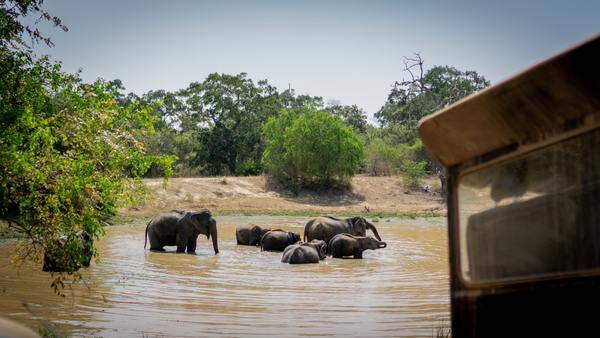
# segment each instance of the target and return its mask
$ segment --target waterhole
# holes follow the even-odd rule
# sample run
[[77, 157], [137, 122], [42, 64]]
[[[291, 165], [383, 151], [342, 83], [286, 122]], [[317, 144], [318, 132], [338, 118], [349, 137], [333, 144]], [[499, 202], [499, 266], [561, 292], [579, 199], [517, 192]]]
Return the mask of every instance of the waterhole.
[[318, 264], [292, 265], [281, 263], [281, 253], [261, 252], [258, 247], [237, 246], [235, 240], [235, 227], [239, 224], [252, 223], [301, 233], [307, 217], [251, 216], [217, 216], [220, 254], [214, 256], [211, 241], [199, 236], [197, 255], [174, 254], [175, 247], [167, 247], [171, 252], [155, 253], [143, 250], [145, 222], [141, 220], [132, 224], [107, 228], [107, 235], [96, 243], [102, 258], [83, 271], [84, 280], [65, 289], [65, 297], [57, 297], [50, 287], [51, 277], [38, 266], [25, 266], [17, 268], [9, 262], [15, 243], [10, 241], [0, 244], [0, 314], [34, 328], [49, 326], [61, 334], [72, 336], [136, 337], [151, 336], [221, 336], [225, 337], [306, 336], [418, 336], [433, 337], [438, 328], [449, 326], [449, 292], [445, 219], [438, 218], [418, 219], [385, 219], [375, 224], [388, 248], [365, 252], [362, 260], [328, 258]]

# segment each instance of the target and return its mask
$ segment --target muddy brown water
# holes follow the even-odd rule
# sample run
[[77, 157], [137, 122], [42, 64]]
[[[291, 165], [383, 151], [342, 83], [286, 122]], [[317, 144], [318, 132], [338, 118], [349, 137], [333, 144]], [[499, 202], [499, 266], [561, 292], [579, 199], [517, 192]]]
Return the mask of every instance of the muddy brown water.
[[64, 299], [54, 295], [49, 286], [51, 279], [36, 266], [15, 267], [9, 263], [15, 242], [0, 243], [0, 314], [34, 328], [50, 323], [57, 332], [71, 336], [152, 336], [226, 336], [337, 336], [434, 336], [438, 327], [449, 326], [449, 292], [445, 219], [439, 218], [417, 219], [384, 219], [375, 224], [381, 236], [388, 244], [386, 249], [366, 251], [362, 260], [328, 258], [319, 264], [293, 265], [281, 263], [281, 253], [260, 252], [259, 248], [235, 245], [235, 228], [236, 224], [251, 223], [301, 232], [307, 217], [249, 216], [218, 216], [220, 255], [213, 255], [211, 243], [200, 236], [196, 255], [148, 252], [143, 249], [145, 223], [141, 221], [128, 225], [108, 228], [106, 237], [97, 243], [102, 259], [84, 271], [84, 282], [67, 286]]

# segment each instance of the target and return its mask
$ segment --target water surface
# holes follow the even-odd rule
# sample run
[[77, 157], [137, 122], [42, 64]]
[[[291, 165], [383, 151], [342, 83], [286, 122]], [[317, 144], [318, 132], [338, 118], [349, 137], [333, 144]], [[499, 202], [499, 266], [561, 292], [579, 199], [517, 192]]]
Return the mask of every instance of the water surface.
[[213, 255], [211, 242], [200, 236], [196, 255], [148, 252], [143, 250], [145, 222], [140, 221], [132, 225], [107, 228], [107, 236], [97, 243], [102, 259], [84, 271], [85, 284], [70, 285], [66, 290], [67, 298], [56, 297], [49, 286], [51, 278], [36, 265], [16, 268], [9, 263], [14, 244], [10, 242], [0, 243], [0, 314], [33, 327], [39, 327], [45, 321], [51, 322], [59, 333], [73, 335], [117, 337], [130, 336], [223, 336], [228, 337], [251, 336], [374, 336], [435, 336], [436, 328], [449, 323], [449, 307], [446, 229], [444, 219], [383, 219], [375, 224], [381, 236], [388, 244], [386, 249], [366, 251], [362, 260], [328, 258], [319, 264], [293, 265], [280, 263], [281, 253], [260, 252], [259, 248], [235, 245], [235, 225], [253, 223], [302, 233], [306, 217], [250, 216], [218, 216], [220, 255]]

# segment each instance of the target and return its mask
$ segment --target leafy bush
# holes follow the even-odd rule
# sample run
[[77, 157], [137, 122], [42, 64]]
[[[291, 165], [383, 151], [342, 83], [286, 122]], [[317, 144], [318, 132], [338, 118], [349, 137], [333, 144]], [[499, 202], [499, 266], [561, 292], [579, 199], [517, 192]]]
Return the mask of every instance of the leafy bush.
[[405, 184], [411, 188], [415, 188], [420, 184], [420, 180], [429, 174], [432, 167], [429, 157], [424, 149], [422, 142], [418, 139], [412, 143], [404, 143], [396, 144], [387, 137], [377, 137], [372, 139], [366, 148], [365, 172], [374, 176], [381, 176], [392, 175], [398, 173], [402, 174]]
[[404, 184], [411, 188], [416, 188], [419, 186], [421, 179], [427, 176], [426, 168], [427, 164], [426, 162], [409, 160], [404, 160], [400, 168], [402, 174], [404, 179]]
[[[102, 222], [116, 213], [117, 208], [124, 204], [135, 201], [143, 192], [140, 178], [153, 165], [159, 166], [165, 175], [170, 175], [172, 158], [146, 155], [144, 145], [140, 140], [152, 131], [152, 122], [145, 105], [135, 102], [126, 107], [119, 106], [103, 81], [85, 85], [77, 76], [62, 73], [59, 64], [50, 63], [46, 58], [35, 60], [28, 54], [0, 48], [0, 114], [0, 219], [5, 219], [11, 227], [31, 240], [18, 246], [17, 260], [30, 259], [39, 261], [42, 252], [50, 255], [58, 267], [71, 274], [88, 259], [81, 249], [81, 237], [84, 232], [95, 239], [103, 234]], [[59, 289], [65, 276], [60, 275], [53, 285]]]
[[267, 143], [267, 147], [263, 155], [263, 162], [268, 172], [278, 179], [291, 184], [293, 188], [297, 189], [301, 186], [330, 186], [337, 183], [347, 183], [363, 162], [363, 143], [345, 123], [338, 117], [325, 112], [308, 111], [301, 113], [291, 110], [284, 110], [280, 116], [269, 119], [264, 128], [264, 132]]
[[400, 153], [401, 153], [400, 148], [389, 144], [382, 139], [379, 138], [374, 140], [369, 144], [366, 147], [365, 172], [373, 176], [387, 176], [395, 174], [399, 165]]

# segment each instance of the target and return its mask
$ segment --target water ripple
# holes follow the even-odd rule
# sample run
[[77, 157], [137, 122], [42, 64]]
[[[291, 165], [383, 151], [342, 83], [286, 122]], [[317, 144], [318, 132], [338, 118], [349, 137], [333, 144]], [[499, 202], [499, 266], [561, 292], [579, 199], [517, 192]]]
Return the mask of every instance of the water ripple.
[[[282, 264], [280, 253], [260, 252], [259, 248], [236, 246], [234, 238], [235, 225], [243, 223], [254, 223], [301, 232], [304, 220], [292, 217], [231, 218], [219, 221], [220, 255], [213, 255], [211, 242], [199, 237], [198, 255], [147, 252], [143, 250], [143, 226], [109, 228], [106, 237], [99, 244], [102, 260], [83, 273], [88, 286], [80, 284], [70, 286], [71, 297], [59, 300], [48, 287], [50, 278], [32, 266], [17, 270], [7, 265], [11, 245], [0, 246], [0, 289], [5, 290], [2, 314], [26, 322], [32, 323], [43, 318], [57, 324], [59, 331], [72, 335], [129, 336], [228, 336], [354, 336], [430, 336], [449, 316], [446, 234], [444, 225], [423, 222], [404, 224], [399, 220], [377, 225], [381, 235], [388, 244], [386, 249], [365, 252], [362, 260], [328, 258], [319, 264], [296, 265]], [[22, 301], [28, 302], [36, 315], [23, 310]]]

